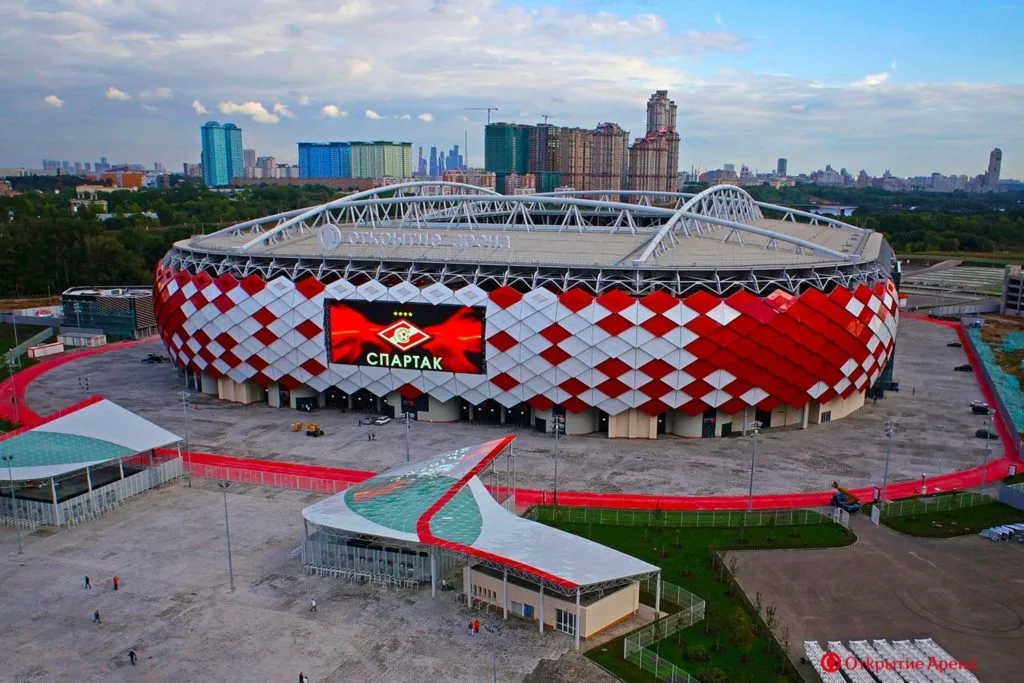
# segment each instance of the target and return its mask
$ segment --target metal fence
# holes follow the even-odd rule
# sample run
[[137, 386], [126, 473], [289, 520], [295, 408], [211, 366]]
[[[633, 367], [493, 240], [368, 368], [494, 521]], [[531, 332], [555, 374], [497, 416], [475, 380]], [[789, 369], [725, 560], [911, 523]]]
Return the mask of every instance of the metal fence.
[[[696, 605], [705, 602], [700, 597], [674, 584], [661, 580], [661, 599], [670, 603], [684, 609], [687, 609]], [[651, 594], [655, 594], [657, 590], [656, 581], [659, 579], [655, 576], [651, 576], [641, 580], [640, 585], [642, 590]]]
[[530, 518], [539, 521], [572, 524], [593, 524], [617, 526], [680, 528], [753, 527], [807, 525], [837, 523], [848, 527], [848, 517], [836, 519], [833, 507], [743, 511], [686, 511], [626, 510], [601, 508], [536, 506], [528, 513]]
[[974, 507], [996, 502], [991, 496], [970, 491], [958, 492], [958, 493], [919, 498], [912, 498], [881, 503], [879, 511], [880, 518], [900, 517], [925, 514]]
[[45, 525], [54, 526], [73, 526], [98, 517], [119, 507], [127, 499], [181, 476], [183, 471], [180, 458], [172, 458], [135, 474], [67, 500], [57, 503], [20, 499], [0, 498], [0, 524], [10, 519], [12, 524], [16, 518], [20, 526], [31, 528]]
[[[661, 593], [664, 598], [683, 608], [678, 612], [663, 619], [659, 619], [646, 627], [626, 636], [623, 645], [623, 658], [652, 674], [660, 680], [676, 683], [700, 683], [697, 679], [671, 662], [650, 651], [647, 647], [699, 622], [705, 617], [706, 602], [697, 596], [675, 585], [661, 581]], [[651, 585], [657, 578], [645, 580], [642, 584], [646, 590], [656, 590]]]
[[192, 463], [186, 457], [186, 469], [194, 477], [236, 482], [262, 486], [301, 490], [327, 494], [334, 494], [345, 490], [359, 482], [346, 481], [268, 472], [243, 468], [226, 467]]

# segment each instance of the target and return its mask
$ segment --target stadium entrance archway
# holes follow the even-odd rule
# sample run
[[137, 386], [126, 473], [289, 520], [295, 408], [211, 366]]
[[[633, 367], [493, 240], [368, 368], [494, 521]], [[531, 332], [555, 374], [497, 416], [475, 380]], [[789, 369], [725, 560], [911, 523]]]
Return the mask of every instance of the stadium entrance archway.
[[609, 416], [606, 412], [602, 410], [598, 410], [597, 412], [598, 414], [597, 427], [596, 432], [607, 434], [609, 429]]
[[657, 424], [656, 433], [659, 435], [665, 434], [667, 431], [667, 413], [662, 413], [657, 416]]
[[771, 418], [772, 414], [770, 410], [763, 410], [759, 408], [755, 412], [755, 420], [761, 423], [760, 427], [763, 429], [767, 429], [771, 427]]
[[503, 406], [494, 399], [489, 399], [484, 402], [473, 407], [473, 422], [478, 424], [499, 425], [503, 423]]
[[717, 414], [717, 409], [712, 408], [703, 412], [701, 438], [714, 438], [716, 434]]
[[350, 407], [350, 398], [348, 394], [337, 387], [331, 386], [325, 392], [325, 408], [338, 409], [344, 411]]
[[532, 427], [531, 414], [531, 409], [528, 403], [523, 402], [507, 410], [505, 423], [519, 427], [528, 428]]
[[354, 411], [368, 413], [380, 413], [380, 398], [366, 389], [360, 389], [352, 395], [352, 408]]

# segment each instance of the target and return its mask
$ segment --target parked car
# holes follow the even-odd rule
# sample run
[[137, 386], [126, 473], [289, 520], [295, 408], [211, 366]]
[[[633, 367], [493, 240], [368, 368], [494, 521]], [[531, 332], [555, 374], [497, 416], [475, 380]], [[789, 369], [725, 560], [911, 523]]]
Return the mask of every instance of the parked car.
[[360, 425], [371, 425], [375, 424], [376, 416], [367, 416], [360, 419]]
[[954, 368], [955, 371], [964, 372], [973, 372], [973, 366], [969, 364], [962, 364]]
[[991, 408], [984, 404], [981, 405], [972, 405], [971, 408], [973, 414], [980, 415], [991, 415]]
[[997, 433], [984, 428], [980, 428], [975, 431], [975, 437], [983, 439], [997, 439], [999, 438]]
[[374, 420], [373, 424], [378, 426], [388, 424], [391, 420], [391, 418], [387, 416], [379, 416]]
[[947, 344], [947, 347], [960, 348], [963, 346], [960, 342], [951, 342]]

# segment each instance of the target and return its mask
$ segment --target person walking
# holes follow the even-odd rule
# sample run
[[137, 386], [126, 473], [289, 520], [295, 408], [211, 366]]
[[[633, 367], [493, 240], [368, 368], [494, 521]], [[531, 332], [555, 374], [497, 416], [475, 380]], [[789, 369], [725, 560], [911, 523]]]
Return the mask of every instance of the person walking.
[[473, 623], [471, 620], [468, 625], [468, 629], [469, 635], [473, 636], [474, 631], [473, 630]]
[[128, 655], [131, 665], [134, 666], [136, 665], [137, 657], [136, 653], [133, 649], [129, 649]]
[[87, 589], [91, 589], [92, 587], [90, 579], [88, 575], [87, 574], [84, 578], [84, 588]]
[[478, 634], [479, 632], [480, 626], [480, 622], [478, 619], [474, 620], [472, 625], [474, 634]]
[[98, 624], [102, 623], [100, 616], [99, 610], [95, 610], [93, 616], [92, 621], [94, 624]]
[[310, 611], [315, 613], [316, 611], [317, 613], [317, 606], [316, 601], [315, 599], [311, 599], [310, 606]]
[[113, 578], [113, 587], [114, 591], [117, 591], [119, 587], [119, 578], [116, 574]]

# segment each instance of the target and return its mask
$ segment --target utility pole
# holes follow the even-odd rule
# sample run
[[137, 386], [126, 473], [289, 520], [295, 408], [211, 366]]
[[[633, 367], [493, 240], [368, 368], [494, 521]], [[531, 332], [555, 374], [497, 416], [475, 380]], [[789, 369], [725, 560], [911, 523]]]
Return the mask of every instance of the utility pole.
[[757, 445], [757, 438], [763, 422], [758, 421], [754, 421], [751, 430], [752, 446], [748, 498], [748, 512], [752, 511], [752, 502], [755, 464]]
[[15, 496], [15, 492], [12, 467], [12, 462], [16, 456], [12, 455], [0, 456], [0, 458], [7, 463], [9, 475], [11, 498], [16, 530], [18, 547], [18, 555], [23, 553], [22, 541], [20, 531], [20, 521], [18, 511], [17, 500]]
[[15, 368], [12, 356], [8, 355], [7, 359], [11, 390], [12, 391], [11, 400], [13, 405], [15, 421], [15, 426], [20, 426], [19, 404], [18, 402], [16, 385]]
[[899, 423], [891, 419], [887, 419], [883, 425], [884, 433], [887, 438], [887, 448], [886, 459], [883, 478], [883, 484], [881, 498], [884, 501], [887, 497], [887, 483], [890, 465], [892, 441], [893, 437], [900, 427]]
[[229, 576], [229, 582], [230, 590], [234, 592], [233, 570], [231, 550], [229, 521], [228, 514], [227, 499], [226, 494], [231, 482], [218, 482], [218, 487], [222, 490], [223, 496], [225, 522], [227, 545]]
[[[186, 390], [182, 392], [183, 413], [185, 424], [185, 450], [186, 462], [190, 465], [190, 424], [188, 407], [189, 392]], [[189, 475], [189, 488], [192, 484], [191, 475], [191, 469], [189, 465], [187, 468]]]
[[989, 431], [990, 425], [994, 430], [994, 420], [985, 419], [983, 423], [985, 427], [986, 434], [985, 443], [985, 453], [983, 463], [980, 485], [984, 485], [986, 482], [987, 476], [987, 464], [990, 453], [991, 432]]
[[499, 111], [499, 107], [471, 107], [469, 108], [465, 108], [465, 110], [470, 111], [487, 111], [487, 125], [490, 125], [491, 121], [491, 111]]
[[410, 414], [407, 410], [405, 413], [406, 439], [406, 459], [407, 463], [410, 462], [410, 443], [411, 439], [410, 422]]
[[556, 416], [552, 415], [554, 427], [555, 450], [554, 463], [554, 481], [553, 502], [556, 507], [557, 505], [558, 485], [558, 471], [559, 443], [558, 439], [561, 429], [561, 424], [562, 416]]

